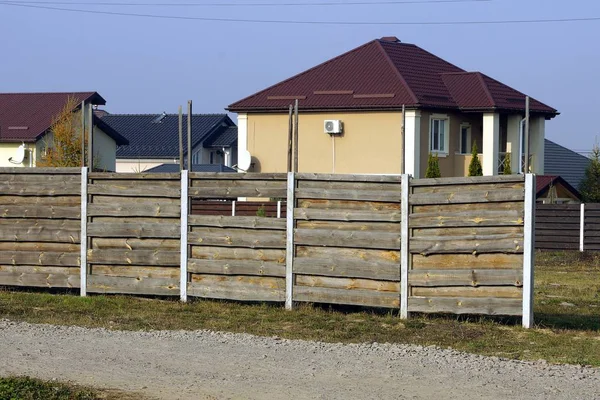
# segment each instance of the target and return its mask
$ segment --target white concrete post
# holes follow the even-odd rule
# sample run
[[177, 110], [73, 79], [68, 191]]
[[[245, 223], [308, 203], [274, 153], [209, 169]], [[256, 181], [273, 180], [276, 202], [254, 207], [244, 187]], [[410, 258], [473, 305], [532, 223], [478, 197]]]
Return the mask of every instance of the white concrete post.
[[485, 113], [483, 117], [483, 147], [482, 151], [483, 155], [483, 176], [489, 176], [498, 175], [498, 169], [500, 125], [500, 116], [496, 113]]
[[232, 201], [232, 205], [231, 216], [235, 216], [236, 214], [236, 201]]
[[405, 133], [405, 145], [403, 158], [405, 158], [405, 173], [413, 176], [417, 178], [420, 176], [420, 157], [421, 145], [420, 141], [421, 131], [421, 115], [419, 110], [406, 110], [404, 135]]
[[281, 207], [282, 203], [281, 201], [277, 201], [277, 217], [278, 219], [281, 218]]
[[585, 205], [583, 202], [580, 206], [580, 252], [584, 252], [584, 238], [585, 218]]
[[544, 173], [545, 140], [545, 117], [537, 117], [531, 118], [530, 131], [530, 151], [532, 155], [532, 172], [538, 175], [543, 175]]
[[87, 276], [88, 272], [87, 257], [87, 206], [88, 198], [87, 194], [88, 172], [87, 166], [86, 167], [81, 168], [81, 190], [80, 233], [80, 296], [84, 297], [87, 296]]
[[520, 138], [520, 134], [522, 115], [511, 115], [508, 117], [507, 130], [507, 152], [511, 152], [511, 170], [513, 174], [519, 173], [520, 167], [520, 160], [522, 152]]
[[410, 175], [404, 174], [401, 177], [401, 259], [400, 282], [400, 319], [409, 319], [408, 306], [409, 288], [408, 281], [409, 270], [411, 267], [411, 258], [409, 250], [409, 218], [410, 210], [409, 205]]
[[295, 176], [293, 172], [288, 172], [287, 177], [287, 194], [286, 237], [286, 290], [285, 307], [288, 311], [293, 309], [293, 288], [294, 284], [293, 263], [295, 254], [294, 247], [294, 218], [295, 196]]
[[534, 250], [535, 242], [535, 198], [536, 194], [535, 187], [535, 175], [531, 174], [526, 174], [525, 179], [525, 193], [524, 216], [524, 237], [523, 270], [523, 299], [522, 324], [524, 328], [531, 328], [533, 324], [534, 269], [535, 263], [535, 254]]
[[181, 231], [180, 240], [180, 299], [183, 303], [187, 301], [187, 289], [188, 275], [187, 271], [188, 257], [188, 215], [189, 211], [188, 206], [189, 199], [188, 194], [188, 170], [181, 170], [181, 177], [180, 218], [180, 227]]

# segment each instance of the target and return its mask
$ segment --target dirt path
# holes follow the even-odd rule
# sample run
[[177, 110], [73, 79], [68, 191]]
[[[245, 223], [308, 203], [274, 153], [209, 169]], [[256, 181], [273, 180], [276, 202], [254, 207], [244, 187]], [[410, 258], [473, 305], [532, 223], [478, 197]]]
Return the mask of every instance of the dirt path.
[[525, 363], [471, 355], [452, 351], [414, 346], [374, 344], [356, 345], [327, 344], [202, 331], [192, 332], [125, 332], [0, 321], [0, 375], [17, 374], [49, 379], [67, 380], [86, 385], [134, 391], [162, 399], [377, 399], [413, 399], [426, 398], [449, 399], [502, 399], [509, 398], [532, 399], [600, 399], [600, 370], [571, 366], [550, 366], [545, 363]]

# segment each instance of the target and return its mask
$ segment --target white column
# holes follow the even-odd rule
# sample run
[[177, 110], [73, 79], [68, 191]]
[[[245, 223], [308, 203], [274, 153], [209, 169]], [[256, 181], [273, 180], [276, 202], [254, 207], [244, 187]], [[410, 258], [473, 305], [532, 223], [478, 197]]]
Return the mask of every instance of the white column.
[[487, 176], [498, 175], [499, 140], [500, 126], [500, 117], [498, 113], [485, 113], [483, 116], [483, 166], [483, 175]]
[[535, 175], [531, 174], [526, 174], [525, 179], [524, 226], [523, 259], [523, 293], [522, 324], [524, 328], [531, 328], [533, 324], [534, 279], [535, 259], [535, 214], [536, 192]]
[[419, 110], [407, 110], [405, 118], [405, 147], [404, 151], [405, 169], [405, 174], [410, 175], [416, 178], [420, 178], [420, 139], [421, 115]]
[[238, 136], [237, 159], [237, 163], [240, 164], [242, 159], [248, 150], [248, 114], [242, 113], [237, 116]]
[[530, 151], [532, 155], [532, 172], [538, 175], [544, 175], [544, 164], [545, 126], [545, 117], [535, 117], [530, 119], [530, 141], [531, 147]]
[[188, 177], [189, 177], [188, 170], [181, 171], [180, 190], [180, 268], [180, 299], [183, 303], [187, 301], [187, 292], [188, 274], [187, 270], [188, 258], [188, 215], [189, 211], [188, 202], [189, 202], [188, 193], [189, 182]]
[[507, 150], [511, 155], [511, 170], [513, 174], [519, 173], [519, 161], [521, 154], [520, 132], [521, 120], [524, 118], [520, 115], [511, 115], [508, 117], [507, 132]]

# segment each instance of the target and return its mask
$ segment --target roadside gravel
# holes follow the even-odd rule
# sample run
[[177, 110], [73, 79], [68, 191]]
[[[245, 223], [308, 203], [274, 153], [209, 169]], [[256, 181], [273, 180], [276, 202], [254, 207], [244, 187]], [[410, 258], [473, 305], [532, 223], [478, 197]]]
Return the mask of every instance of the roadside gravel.
[[0, 375], [26, 375], [39, 378], [71, 381], [79, 384], [130, 391], [161, 399], [426, 399], [509, 399], [600, 399], [600, 370], [574, 365], [549, 365], [543, 361], [532, 363], [473, 355], [439, 348], [389, 344], [331, 344], [206, 331], [172, 331], [130, 332], [22, 323], [0, 320]]

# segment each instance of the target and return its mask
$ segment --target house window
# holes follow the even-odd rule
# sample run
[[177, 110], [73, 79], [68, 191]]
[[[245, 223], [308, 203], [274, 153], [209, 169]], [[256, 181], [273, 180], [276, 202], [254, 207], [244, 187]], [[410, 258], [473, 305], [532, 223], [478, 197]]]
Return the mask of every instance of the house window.
[[198, 150], [192, 154], [192, 164], [195, 165], [201, 164], [201, 150]]
[[471, 135], [471, 128], [470, 124], [461, 124], [460, 129], [460, 139], [459, 148], [461, 154], [467, 154], [471, 153], [472, 148]]
[[448, 154], [448, 131], [449, 121], [446, 116], [439, 116], [433, 115], [430, 120], [430, 151], [435, 153], [439, 153]]

